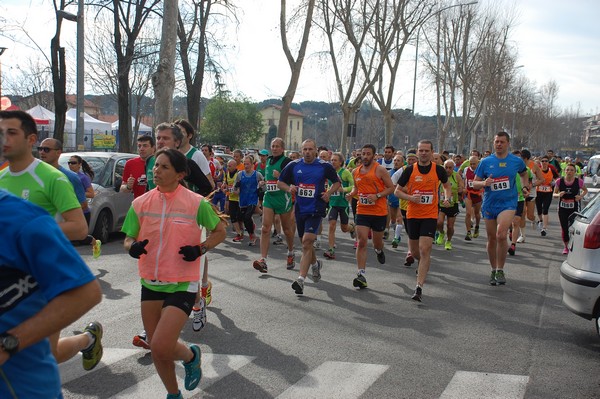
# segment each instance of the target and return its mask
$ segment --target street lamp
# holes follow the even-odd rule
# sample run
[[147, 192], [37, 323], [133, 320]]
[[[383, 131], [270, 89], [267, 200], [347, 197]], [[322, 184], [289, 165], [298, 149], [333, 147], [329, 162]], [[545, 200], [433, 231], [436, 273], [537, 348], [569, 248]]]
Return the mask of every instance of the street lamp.
[[[1, 61], [0, 64], [0, 101], [2, 97], [2, 82], [1, 65]], [[0, 56], [4, 53], [7, 48], [5, 47], [0, 47]]]
[[67, 20], [77, 22], [77, 47], [76, 62], [77, 66], [76, 79], [77, 79], [76, 86], [76, 147], [78, 151], [84, 150], [84, 114], [85, 110], [84, 105], [84, 43], [85, 39], [84, 30], [84, 4], [83, 0], [78, 0], [78, 13], [77, 15], [61, 10], [57, 10], [57, 15]]

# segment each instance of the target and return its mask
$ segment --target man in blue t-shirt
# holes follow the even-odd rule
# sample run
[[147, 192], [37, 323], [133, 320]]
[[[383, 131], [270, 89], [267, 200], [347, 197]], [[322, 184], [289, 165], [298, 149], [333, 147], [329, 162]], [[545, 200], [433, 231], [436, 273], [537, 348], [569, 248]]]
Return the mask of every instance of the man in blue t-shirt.
[[[312, 276], [315, 283], [320, 280], [321, 261], [317, 260], [313, 244], [320, 227], [322, 219], [326, 214], [327, 205], [331, 193], [336, 192], [341, 184], [339, 177], [332, 165], [317, 158], [317, 147], [314, 140], [308, 139], [302, 143], [303, 158], [290, 162], [281, 172], [277, 185], [280, 190], [290, 193], [296, 197], [295, 208], [295, 215], [298, 234], [302, 242], [303, 251], [300, 266], [300, 274], [297, 280], [293, 282], [292, 287], [297, 295], [303, 295], [304, 282], [310, 266], [312, 270]], [[328, 179], [333, 183], [326, 191], [326, 183]]]
[[508, 246], [507, 239], [508, 230], [512, 223], [517, 206], [518, 198], [516, 179], [518, 174], [520, 176], [525, 197], [528, 195], [529, 179], [526, 166], [521, 158], [509, 153], [510, 137], [506, 132], [498, 132], [494, 139], [495, 153], [482, 159], [477, 167], [473, 184], [475, 190], [485, 189], [483, 198], [482, 211], [485, 221], [488, 241], [487, 250], [492, 270], [490, 280], [490, 285], [502, 285], [506, 283], [504, 269]]
[[[53, 218], [43, 209], [29, 202], [16, 197], [0, 188], [0, 209], [10, 209], [10, 212], [0, 212], [0, 270], [0, 370], [2, 374], [0, 381], [0, 398], [61, 398], [61, 383], [57, 365], [47, 338], [75, 321], [101, 301], [100, 287], [95, 277], [68, 241]], [[5, 126], [0, 122], [0, 159], [4, 143]], [[50, 251], [33, 248], [39, 243], [43, 243]]]

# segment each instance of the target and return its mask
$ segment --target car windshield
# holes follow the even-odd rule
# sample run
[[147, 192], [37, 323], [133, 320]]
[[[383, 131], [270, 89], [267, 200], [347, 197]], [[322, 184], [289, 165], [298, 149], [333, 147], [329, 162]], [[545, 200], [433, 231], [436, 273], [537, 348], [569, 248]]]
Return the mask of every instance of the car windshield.
[[93, 170], [95, 175], [92, 182], [100, 185], [102, 178], [103, 180], [102, 174], [102, 170], [103, 172], [105, 166], [109, 159], [110, 158], [97, 157], [85, 156], [83, 157]]
[[588, 204], [580, 213], [590, 220], [592, 220], [599, 211], [600, 213], [600, 193], [599, 193], [595, 195], [595, 196]]

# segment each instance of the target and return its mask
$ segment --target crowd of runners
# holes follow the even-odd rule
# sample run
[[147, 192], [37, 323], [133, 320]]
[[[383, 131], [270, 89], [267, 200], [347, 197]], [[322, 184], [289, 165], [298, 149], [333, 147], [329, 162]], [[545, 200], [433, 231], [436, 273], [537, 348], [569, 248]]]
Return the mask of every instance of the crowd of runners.
[[[133, 337], [133, 345], [151, 350], [153, 362], [170, 398], [181, 398], [173, 362], [182, 361], [185, 368], [185, 389], [194, 390], [202, 377], [200, 346], [185, 344], [178, 336], [191, 314], [193, 331], [200, 331], [206, 324], [206, 307], [212, 302], [212, 285], [209, 279], [207, 253], [225, 240], [258, 249], [251, 266], [262, 274], [280, 266], [269, 258], [269, 252], [285, 247], [287, 270], [298, 270], [298, 276], [289, 280], [295, 295], [304, 295], [307, 277], [315, 283], [321, 281], [324, 262], [336, 259], [336, 235], [349, 234], [354, 242], [357, 271], [348, 282], [357, 289], [367, 289], [367, 260], [371, 246], [378, 264], [399, 263], [416, 269], [416, 283], [411, 298], [421, 303], [434, 244], [452, 252], [455, 240], [478, 240], [481, 228], [486, 230], [490, 274], [489, 285], [506, 285], [505, 263], [508, 256], [516, 256], [518, 244], [526, 242], [526, 221], [533, 223], [541, 237], [547, 237], [549, 224], [554, 218], [548, 213], [553, 199], [558, 200], [558, 216], [566, 255], [568, 217], [579, 209], [580, 200], [587, 192], [580, 177], [580, 167], [569, 160], [558, 162], [551, 151], [535, 159], [527, 149], [510, 151], [510, 135], [501, 131], [494, 136], [493, 150], [483, 154], [474, 149], [467, 157], [435, 151], [432, 141], [423, 140], [405, 153], [388, 144], [380, 156], [373, 144], [366, 144], [349, 156], [320, 147], [311, 139], [303, 141], [300, 152], [286, 152], [282, 138], [273, 139], [269, 148], [252, 155], [236, 149], [230, 162], [220, 162], [210, 145], [194, 148], [194, 128], [185, 119], [158, 125], [154, 136], [139, 136], [137, 143], [139, 156], [126, 162], [120, 191], [133, 194], [133, 201], [123, 226], [125, 251], [137, 261], [141, 287], [141, 333]], [[0, 112], [0, 139], [5, 137], [4, 154], [8, 167], [0, 171], [0, 188], [42, 207], [48, 215], [55, 217], [67, 240], [91, 245], [95, 257], [100, 256], [100, 243], [87, 234], [86, 211], [87, 199], [94, 195], [88, 184], [94, 173], [80, 156], [69, 159], [70, 171], [61, 170], [57, 161], [63, 148], [59, 140], [45, 139], [38, 148], [41, 161], [30, 155], [38, 137], [34, 121], [23, 111]], [[91, 371], [102, 358], [102, 325], [91, 321], [80, 335], [59, 339], [61, 328], [68, 324], [57, 322], [48, 342], [23, 339], [23, 347], [9, 347], [11, 333], [30, 320], [16, 318], [12, 326], [0, 324], [0, 367], [7, 360], [2, 353], [16, 356], [44, 344], [59, 363], [82, 351], [83, 367]], [[0, 392], [34, 392], [39, 397], [56, 397], [52, 383], [45, 388], [34, 388], [22, 380], [27, 359], [5, 363], [6, 378], [0, 384]], [[386, 251], [386, 241], [395, 250], [406, 242], [406, 252]], [[80, 283], [89, 283], [89, 269]], [[321, 239], [324, 229], [328, 239]]]

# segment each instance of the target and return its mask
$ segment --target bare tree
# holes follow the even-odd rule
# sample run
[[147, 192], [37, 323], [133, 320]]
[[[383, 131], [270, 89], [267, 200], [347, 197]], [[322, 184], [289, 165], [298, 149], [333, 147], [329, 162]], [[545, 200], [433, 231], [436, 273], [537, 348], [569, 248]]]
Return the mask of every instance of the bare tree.
[[173, 95], [175, 84], [175, 76], [174, 74], [177, 38], [178, 0], [170, 0], [163, 3], [163, 20], [159, 59], [159, 64], [156, 72], [152, 77], [152, 81], [155, 97], [155, 117], [157, 122], [172, 121], [173, 113]]
[[278, 135], [285, 141], [287, 133], [288, 117], [291, 106], [297, 87], [302, 67], [305, 57], [310, 32], [312, 24], [313, 13], [315, 4], [315, 0], [307, 0], [306, 7], [306, 15], [297, 57], [296, 58], [292, 55], [288, 41], [287, 28], [288, 28], [287, 13], [287, 0], [281, 0], [280, 21], [280, 31], [283, 50], [289, 65], [291, 72], [290, 82], [286, 91], [282, 99], [283, 103], [281, 108], [278, 129]]

